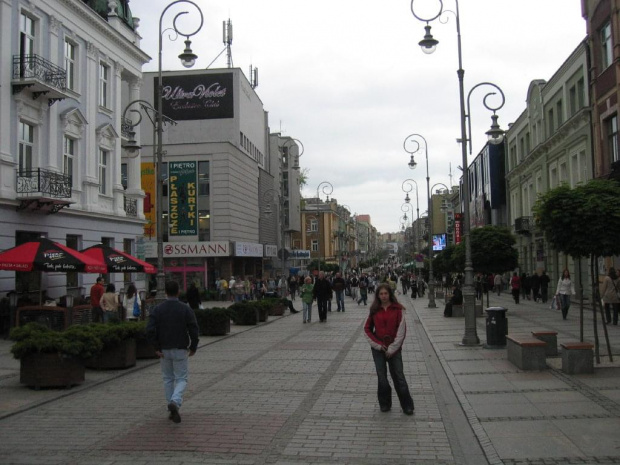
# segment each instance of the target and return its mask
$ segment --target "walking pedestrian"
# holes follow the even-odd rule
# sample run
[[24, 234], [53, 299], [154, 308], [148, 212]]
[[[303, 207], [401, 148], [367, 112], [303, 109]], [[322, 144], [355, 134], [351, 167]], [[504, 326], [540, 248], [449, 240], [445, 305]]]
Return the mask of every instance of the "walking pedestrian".
[[303, 323], [311, 323], [311, 315], [313, 299], [313, 287], [312, 280], [310, 276], [305, 276], [304, 283], [300, 289], [300, 296], [302, 301], [303, 309]]
[[550, 279], [545, 270], [543, 270], [541, 275], [540, 278], [540, 296], [543, 303], [546, 303], [548, 299], [548, 288], [550, 281]]
[[176, 281], [168, 281], [165, 285], [167, 300], [156, 306], [150, 315], [146, 331], [148, 339], [155, 348], [156, 354], [160, 359], [166, 401], [170, 419], [175, 423], [181, 423], [181, 418], [179, 412], [183, 402], [183, 395], [187, 386], [188, 374], [188, 357], [193, 356], [196, 352], [199, 340], [198, 336], [199, 332], [195, 314], [188, 305], [178, 300], [179, 286]]
[[618, 278], [615, 268], [611, 267], [608, 272], [608, 274], [604, 279], [601, 288], [601, 297], [604, 303], [606, 320], [607, 324], [612, 322], [611, 312], [613, 308], [613, 325], [618, 325], [618, 316], [620, 309], [620, 278]]
[[199, 310], [201, 302], [200, 293], [194, 282], [192, 282], [188, 288], [186, 293], [186, 297], [188, 305], [194, 310]]
[[123, 299], [122, 305], [125, 311], [124, 319], [128, 321], [136, 321], [140, 318], [141, 310], [141, 303], [140, 298], [138, 294], [137, 289], [134, 283], [130, 283], [124, 296]]
[[563, 319], [567, 319], [567, 314], [570, 307], [571, 301], [570, 302], [571, 295], [575, 295], [574, 285], [570, 277], [570, 273], [568, 269], [564, 269], [563, 273], [558, 282], [556, 293], [559, 299], [562, 312]]
[[319, 279], [315, 282], [313, 290], [313, 294], [317, 302], [319, 317], [320, 322], [326, 322], [327, 316], [327, 302], [330, 297], [332, 293], [330, 282], [325, 278], [325, 274], [322, 270], [319, 274]]
[[392, 390], [387, 377], [387, 371], [388, 367], [403, 412], [408, 415], [413, 415], [414, 405], [404, 373], [402, 358], [402, 346], [406, 333], [406, 326], [404, 308], [397, 300], [390, 286], [383, 283], [377, 286], [374, 301], [370, 308], [370, 313], [365, 323], [364, 330], [370, 344], [378, 379], [378, 388], [377, 393], [380, 410], [384, 412], [390, 411], [392, 404]]
[[100, 300], [100, 306], [103, 311], [103, 322], [106, 323], [110, 322], [112, 320], [117, 320], [118, 318], [119, 299], [116, 293], [114, 284], [110, 283], [106, 287], [106, 291], [102, 296]]
[[367, 277], [365, 273], [363, 273], [359, 280], [359, 287], [360, 297], [357, 301], [358, 306], [362, 301], [366, 307], [367, 304], [368, 294], [368, 286], [369, 282]]
[[521, 290], [521, 280], [517, 273], [515, 271], [510, 281], [511, 292], [516, 304], [519, 304], [519, 298]]
[[540, 297], [540, 277], [536, 271], [535, 271], [532, 275], [530, 280], [532, 292], [532, 297], [535, 302], [537, 302]]
[[500, 296], [503, 285], [503, 279], [501, 274], [497, 273], [494, 277], [494, 289], [498, 296]]
[[346, 283], [343, 277], [342, 279], [341, 273], [337, 272], [332, 284], [332, 287], [336, 294], [337, 312], [343, 311], [344, 313], [345, 309], [344, 296]]
[[413, 279], [410, 281], [411, 291], [411, 298], [416, 299], [418, 294], [418, 284], [417, 280]]

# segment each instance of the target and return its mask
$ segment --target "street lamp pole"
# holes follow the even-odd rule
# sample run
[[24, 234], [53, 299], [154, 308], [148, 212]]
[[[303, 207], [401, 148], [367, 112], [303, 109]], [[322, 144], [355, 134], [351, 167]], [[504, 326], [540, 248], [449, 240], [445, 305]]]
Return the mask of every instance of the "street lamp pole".
[[269, 189], [263, 193], [263, 204], [267, 204], [264, 210], [265, 215], [268, 217], [272, 216], [271, 203], [277, 196], [277, 201], [280, 225], [280, 250], [281, 278], [285, 276], [285, 259], [286, 261], [284, 238], [284, 199], [282, 195], [277, 193], [275, 189]]
[[[424, 143], [424, 150], [426, 162], [426, 174], [429, 220], [428, 246], [427, 253], [429, 264], [429, 281], [428, 285], [429, 289], [429, 299], [428, 308], [436, 308], [433, 271], [432, 256], [432, 203], [430, 185], [428, 154], [428, 145], [426, 140], [421, 134], [411, 134], [404, 140], [403, 145], [405, 151], [410, 154], [410, 160], [408, 163], [409, 169], [414, 169], [417, 165], [413, 155], [421, 149], [420, 145], [416, 138], [421, 139]], [[410, 146], [415, 145], [415, 148]]]
[[[474, 346], [480, 343], [477, 333], [475, 309], [475, 294], [473, 280], [473, 267], [471, 251], [470, 230], [470, 191], [468, 171], [467, 148], [468, 137], [467, 132], [467, 123], [468, 115], [465, 108], [464, 71], [462, 64], [462, 54], [459, 7], [458, 0], [455, 0], [456, 11], [444, 10], [455, 15], [456, 19], [458, 54], [458, 68], [457, 72], [459, 84], [460, 118], [461, 136], [460, 140], [462, 157], [464, 198], [463, 219], [463, 239], [465, 246], [465, 280], [463, 290], [463, 305], [465, 317], [465, 333], [462, 340], [462, 346]], [[430, 22], [441, 17], [444, 11], [442, 0], [438, 1], [440, 5], [439, 11], [434, 17], [424, 18], [417, 15], [414, 10], [414, 0], [411, 0], [411, 10], [414, 17], [419, 20], [426, 23], [424, 39], [419, 42], [423, 52], [429, 54], [434, 52], [439, 42], [432, 37]], [[502, 143], [504, 133], [497, 124], [497, 118], [495, 111], [502, 107], [504, 97], [502, 92], [502, 102], [497, 108], [492, 108], [486, 105], [486, 98], [495, 93], [485, 95], [484, 103], [487, 108], [494, 111], [491, 128], [487, 133], [490, 143], [497, 144]], [[481, 83], [480, 85], [491, 83]]]
[[[406, 193], [405, 202], [408, 203], [410, 202], [409, 194], [413, 189], [415, 184], [416, 202], [416, 215], [417, 220], [416, 242], [416, 251], [419, 252], [420, 248], [420, 237], [419, 233], [420, 229], [419, 198], [418, 191], [418, 186], [416, 181], [412, 179], [406, 179], [402, 185], [402, 190]], [[405, 189], [405, 186], [409, 187], [409, 189]]]
[[[157, 91], [157, 120], [156, 131], [157, 135], [156, 184], [156, 208], [157, 216], [156, 220], [157, 236], [157, 289], [156, 300], [160, 301], [165, 299], [165, 276], [163, 252], [163, 141], [163, 127], [164, 123], [163, 108], [162, 57], [163, 43], [163, 33], [167, 30], [176, 35], [171, 39], [174, 40], [180, 35], [185, 37], [185, 50], [178, 56], [183, 66], [189, 68], [193, 66], [198, 56], [192, 52], [190, 37], [196, 34], [202, 28], [204, 19], [202, 11], [197, 4], [189, 0], [176, 0], [167, 5], [161, 14], [159, 22], [158, 74]], [[172, 28], [162, 29], [164, 15], [171, 7], [181, 3], [188, 3], [197, 9], [200, 19], [200, 23], [196, 30], [187, 34], [180, 31], [177, 26], [177, 20], [188, 11], [181, 11], [174, 16]]]
[[319, 210], [320, 206], [320, 196], [319, 192], [321, 192], [327, 196], [326, 202], [329, 202], [329, 196], [333, 191], [333, 185], [327, 181], [322, 181], [317, 187], [317, 206], [318, 228], [319, 228], [318, 235], [318, 270], [320, 274], [321, 268], [321, 230], [321, 218], [322, 214]]

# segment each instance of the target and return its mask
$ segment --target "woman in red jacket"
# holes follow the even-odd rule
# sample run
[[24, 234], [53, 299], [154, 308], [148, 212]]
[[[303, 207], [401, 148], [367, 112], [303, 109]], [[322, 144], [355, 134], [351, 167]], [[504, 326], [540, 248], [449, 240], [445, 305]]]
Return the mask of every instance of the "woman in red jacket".
[[387, 376], [387, 367], [389, 366], [390, 374], [403, 411], [407, 415], [413, 415], [414, 405], [404, 374], [401, 349], [406, 333], [406, 327], [404, 311], [404, 307], [398, 303], [391, 288], [388, 284], [383, 283], [377, 287], [374, 301], [370, 308], [370, 313], [365, 324], [365, 334], [370, 343], [378, 378], [378, 399], [381, 411], [386, 412], [391, 409], [392, 401], [392, 391]]

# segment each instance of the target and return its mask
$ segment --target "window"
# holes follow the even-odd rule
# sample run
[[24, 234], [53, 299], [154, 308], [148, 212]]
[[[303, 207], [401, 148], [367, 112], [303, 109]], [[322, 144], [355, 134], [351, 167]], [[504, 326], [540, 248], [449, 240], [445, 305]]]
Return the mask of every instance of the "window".
[[567, 164], [568, 163], [564, 162], [560, 164], [559, 177], [559, 182], [561, 183], [565, 183], [569, 181], [568, 176], [568, 171]]
[[607, 147], [610, 161], [614, 162], [619, 160], [618, 133], [618, 120], [617, 115], [615, 115], [605, 121], [605, 126], [607, 141]]
[[199, 222], [198, 229], [199, 241], [210, 241], [210, 211], [206, 210], [199, 210], [198, 214]]
[[34, 141], [34, 126], [21, 121], [19, 123], [19, 168], [20, 172], [24, 171], [28, 171], [32, 169]]
[[99, 192], [104, 195], [107, 194], [108, 160], [109, 156], [109, 152], [100, 148], [99, 153]]
[[607, 23], [601, 30], [600, 34], [601, 46], [601, 71], [605, 69], [610, 66], [613, 60], [613, 53], [611, 31], [611, 23]]
[[210, 179], [209, 166], [209, 161], [198, 161], [198, 196], [209, 196], [209, 189], [210, 188], [209, 183]]
[[550, 109], [548, 112], [548, 136], [550, 137], [554, 134], [555, 128], [554, 114], [554, 110]]
[[109, 83], [110, 75], [110, 70], [109, 66], [105, 65], [104, 63], [100, 63], [99, 68], [99, 104], [101, 107], [108, 108]]
[[585, 89], [584, 78], [580, 78], [577, 83], [577, 92], [578, 104], [578, 108], [583, 108], [585, 105]]
[[75, 149], [76, 141], [66, 136], [64, 137], [63, 152], [63, 172], [65, 175], [70, 177], [70, 182], [73, 186], [74, 167]]
[[315, 219], [311, 219], [309, 225], [309, 232], [317, 232], [318, 230], [318, 221]]
[[121, 183], [125, 191], [128, 187], [128, 164], [126, 163], [122, 163], [121, 166]]
[[75, 64], [76, 54], [76, 46], [72, 42], [65, 40], [65, 60], [66, 82], [66, 87], [71, 90], [75, 90], [76, 84], [75, 78], [76, 68]]
[[558, 177], [557, 168], [555, 167], [551, 167], [550, 169], [549, 182], [550, 186], [548, 186], [552, 189], [558, 186]]
[[33, 55], [35, 52], [34, 48], [35, 44], [35, 21], [30, 17], [23, 13], [21, 13], [20, 18], [20, 56], [26, 56]]
[[313, 252], [317, 252], [319, 251], [319, 247], [318, 240], [312, 240], [311, 245], [311, 251]]
[[563, 122], [563, 113], [562, 100], [558, 100], [556, 104], [557, 121], [557, 125], [559, 128]]

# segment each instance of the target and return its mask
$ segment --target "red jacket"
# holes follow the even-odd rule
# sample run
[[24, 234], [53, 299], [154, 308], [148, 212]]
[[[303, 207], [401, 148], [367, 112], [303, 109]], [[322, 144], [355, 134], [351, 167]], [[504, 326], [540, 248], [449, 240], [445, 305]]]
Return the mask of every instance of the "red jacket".
[[100, 307], [100, 300], [102, 296], [105, 292], [105, 288], [100, 284], [96, 283], [91, 287], [90, 294], [90, 303], [92, 307]]
[[385, 309], [381, 309], [367, 318], [364, 329], [367, 338], [372, 348], [380, 351], [385, 345], [388, 355], [392, 355], [401, 349], [406, 335], [406, 324], [404, 316], [404, 307], [397, 303], [392, 303]]

